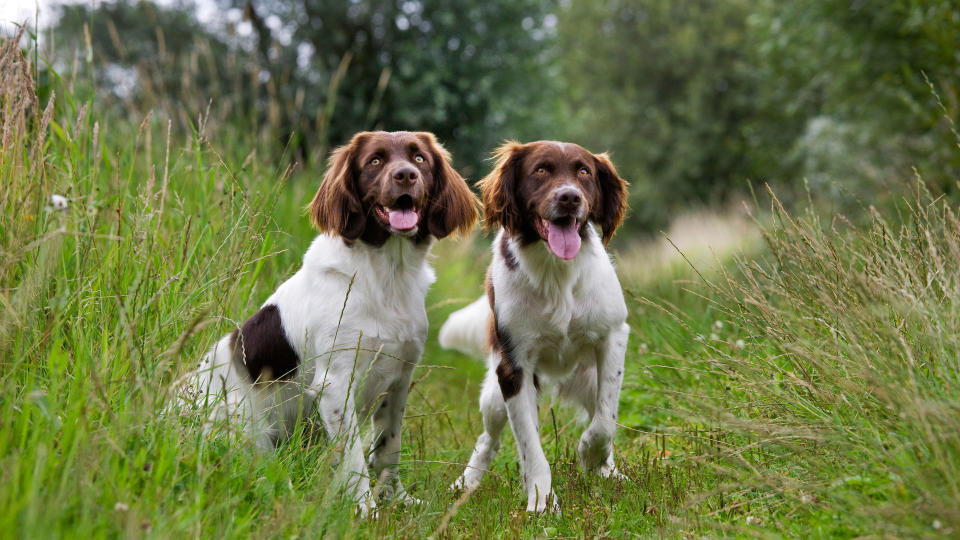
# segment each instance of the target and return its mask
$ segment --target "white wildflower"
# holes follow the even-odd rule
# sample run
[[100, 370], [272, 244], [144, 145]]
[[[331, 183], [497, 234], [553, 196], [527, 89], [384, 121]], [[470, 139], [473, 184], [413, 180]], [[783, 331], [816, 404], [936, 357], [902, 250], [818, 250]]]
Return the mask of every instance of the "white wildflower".
[[934, 520], [932, 524], [932, 527], [936, 530], [940, 530], [942, 527], [942, 525], [940, 521], [938, 520]]
[[738, 349], [742, 349], [745, 348], [745, 341], [742, 339], [737, 339], [735, 343], [735, 347]]
[[711, 333], [710, 336], [710, 340], [715, 341], [719, 340], [719, 335], [715, 333]]
[[67, 209], [68, 205], [68, 201], [64, 196], [56, 194], [52, 194], [50, 198], [50, 203], [54, 210], [63, 210]]
[[649, 349], [648, 350], [648, 345], [645, 343], [640, 344], [640, 345], [638, 349], [638, 353], [642, 355], [644, 355], [648, 353]]
[[746, 525], [747, 523], [749, 525], [754, 523], [758, 520], [753, 516], [746, 516]]
[[718, 320], [714, 322], [714, 327], [718, 330], [722, 330], [724, 326], [724, 324], [722, 321]]
[[122, 502], [117, 502], [114, 507], [114, 510], [118, 512], [125, 512], [129, 510], [129, 506], [126, 504]]

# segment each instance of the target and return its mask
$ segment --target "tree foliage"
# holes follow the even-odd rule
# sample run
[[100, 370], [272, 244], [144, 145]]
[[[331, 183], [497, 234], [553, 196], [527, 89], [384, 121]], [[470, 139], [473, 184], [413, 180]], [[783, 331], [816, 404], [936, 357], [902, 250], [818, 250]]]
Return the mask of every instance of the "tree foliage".
[[[902, 182], [912, 164], [932, 173], [942, 190], [954, 189], [960, 158], [949, 118], [957, 119], [960, 72], [960, 4], [941, 0], [913, 0], [901, 2], [828, 0], [824, 2], [713, 0], [599, 0], [591, 2], [570, 2], [561, 12], [559, 32], [564, 81], [569, 90], [570, 134], [592, 146], [612, 149], [616, 161], [632, 179], [632, 225], [647, 230], [659, 227], [680, 207], [714, 201], [747, 186], [747, 181], [767, 181], [800, 187], [805, 178], [841, 209], [874, 199], [878, 183]], [[942, 98], [942, 108], [924, 77], [924, 73]]]
[[[532, 80], [546, 80], [543, 40], [549, 36], [540, 28], [549, 4], [532, 0], [458, 1], [445, 0], [328, 2], [323, 0], [230, 0], [244, 6], [258, 31], [257, 39], [263, 65], [277, 65], [271, 72], [295, 69], [300, 75], [276, 74], [277, 79], [294, 78], [311, 89], [304, 100], [307, 110], [319, 109], [335, 95], [336, 104], [324, 120], [331, 140], [343, 140], [356, 130], [368, 128], [432, 130], [465, 157], [470, 176], [481, 172], [485, 153], [505, 136], [520, 136], [550, 113], [538, 99], [540, 93], [551, 89], [547, 86], [529, 87]], [[283, 21], [272, 29], [264, 22], [271, 16]], [[300, 63], [289, 61], [299, 51]], [[316, 89], [328, 89], [328, 96]]]
[[[543, 23], [552, 4], [531, 0], [427, 0], [405, 1], [361, 0], [339, 3], [320, 0], [219, 0], [223, 13], [243, 16], [201, 28], [190, 8], [161, 8], [148, 2], [101, 4], [92, 11], [82, 6], [67, 7], [58, 32], [72, 39], [62, 40], [67, 47], [82, 46], [82, 25], [91, 20], [95, 48], [104, 64], [127, 68], [145, 64], [159, 65], [166, 95], [181, 95], [181, 80], [228, 100], [233, 98], [212, 90], [218, 85], [240, 90], [259, 125], [282, 139], [293, 133], [302, 157], [321, 157], [331, 145], [340, 144], [356, 131], [371, 129], [434, 131], [453, 151], [465, 173], [473, 177], [483, 172], [487, 151], [505, 137], [523, 138], [548, 122], [551, 112], [547, 99], [553, 90], [547, 72], [549, 49], [543, 45], [553, 36]], [[107, 67], [98, 71], [100, 80], [111, 76]], [[179, 59], [183, 62], [164, 62], [164, 58]]]
[[679, 202], [703, 201], [741, 181], [748, 168], [748, 125], [757, 113], [754, 103], [757, 86], [744, 51], [747, 3], [688, 0], [665, 2], [638, 0], [599, 0], [595, 2], [575, 2], [562, 14], [560, 26], [564, 81], [568, 86], [572, 137], [593, 148], [610, 149], [617, 164], [631, 180], [632, 224], [640, 229], [662, 225]]
[[931, 174], [929, 180], [945, 190], [954, 189], [960, 168], [957, 137], [950, 129], [960, 110], [960, 54], [960, 4], [947, 0], [863, 1], [780, 2], [767, 0], [749, 21], [759, 78], [767, 83], [762, 96], [765, 110], [777, 110], [780, 117], [803, 120], [808, 133], [826, 118], [849, 133], [842, 142], [854, 155], [846, 155], [846, 162], [858, 158], [870, 166], [853, 167], [846, 175], [836, 169], [841, 160], [818, 168], [838, 182], [846, 182], [862, 196], [867, 198], [884, 168], [902, 169], [914, 165]]
[[301, 159], [316, 159], [357, 131], [367, 129], [433, 130], [452, 150], [462, 171], [473, 180], [487, 171], [487, 153], [504, 139], [571, 139], [595, 151], [611, 150], [620, 171], [632, 181], [629, 225], [636, 231], [654, 231], [684, 207], [726, 200], [753, 182], [773, 181], [787, 200], [790, 185], [800, 194], [806, 180], [822, 198], [841, 211], [877, 199], [878, 186], [904, 185], [913, 165], [942, 192], [955, 192], [960, 165], [955, 122], [960, 107], [960, 4], [949, 0], [856, 1], [742, 0], [487, 0], [216, 0], [222, 18], [199, 23], [190, 4], [162, 8], [145, 1], [65, 7], [56, 31], [63, 66], [76, 51], [91, 57], [92, 80], [109, 99], [140, 110], [165, 107], [187, 127], [209, 104], [230, 128], [293, 148]]

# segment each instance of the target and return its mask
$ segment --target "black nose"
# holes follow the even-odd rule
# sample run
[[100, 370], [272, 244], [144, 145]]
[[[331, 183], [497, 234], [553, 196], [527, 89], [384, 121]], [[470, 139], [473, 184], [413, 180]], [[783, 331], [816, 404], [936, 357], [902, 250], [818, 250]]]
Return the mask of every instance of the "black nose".
[[579, 208], [582, 203], [582, 196], [579, 190], [572, 188], [565, 188], [556, 193], [556, 198], [557, 204], [560, 209], [571, 211], [579, 209]]
[[419, 177], [419, 173], [417, 169], [410, 165], [402, 165], [393, 172], [392, 177], [396, 182], [402, 185], [405, 184], [412, 184], [416, 182]]

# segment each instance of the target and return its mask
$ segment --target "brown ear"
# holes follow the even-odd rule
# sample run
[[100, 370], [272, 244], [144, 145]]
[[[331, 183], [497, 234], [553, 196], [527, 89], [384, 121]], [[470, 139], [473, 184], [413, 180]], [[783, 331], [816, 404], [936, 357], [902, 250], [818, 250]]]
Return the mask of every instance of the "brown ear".
[[434, 181], [426, 211], [426, 222], [429, 233], [438, 239], [446, 237], [452, 233], [463, 234], [468, 233], [477, 220], [479, 200], [470, 190], [465, 181], [452, 166], [450, 153], [440, 144], [432, 133], [426, 132], [416, 133], [427, 145], [434, 161], [433, 176]]
[[627, 187], [628, 183], [619, 176], [606, 153], [594, 154], [598, 175], [598, 182], [600, 190], [600, 200], [591, 214], [590, 219], [601, 227], [604, 245], [608, 244], [613, 235], [622, 222], [627, 208]]
[[308, 207], [312, 223], [322, 232], [332, 232], [350, 240], [356, 239], [363, 233], [365, 222], [360, 198], [358, 194], [355, 162], [354, 158], [357, 151], [367, 137], [368, 133], [361, 133], [354, 136], [350, 143], [334, 150], [330, 156], [322, 184]]
[[493, 170], [476, 184], [481, 193], [484, 210], [484, 229], [488, 232], [493, 231], [498, 225], [509, 231], [522, 231], [521, 211], [516, 193], [516, 187], [521, 175], [520, 166], [526, 147], [515, 141], [507, 141], [494, 151], [493, 156], [496, 161]]

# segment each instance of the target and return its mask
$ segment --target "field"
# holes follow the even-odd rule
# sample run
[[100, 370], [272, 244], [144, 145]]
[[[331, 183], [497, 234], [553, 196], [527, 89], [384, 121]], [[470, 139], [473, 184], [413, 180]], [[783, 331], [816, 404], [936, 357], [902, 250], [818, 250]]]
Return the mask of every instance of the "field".
[[[960, 370], [960, 226], [955, 203], [927, 194], [921, 179], [904, 179], [915, 187], [898, 202], [880, 210], [865, 205], [859, 219], [784, 210], [772, 193], [758, 193], [750, 214], [694, 214], [666, 234], [676, 241], [620, 242], [614, 248], [628, 298], [632, 330], [616, 451], [625, 482], [586, 477], [576, 465], [575, 443], [583, 426], [573, 412], [545, 400], [541, 407], [543, 443], [553, 471], [562, 513], [538, 516], [524, 513], [515, 453], [509, 437], [480, 490], [465, 496], [447, 490], [469, 455], [481, 425], [476, 403], [483, 367], [479, 361], [438, 349], [435, 332], [448, 314], [481, 294], [488, 238], [439, 241], [433, 262], [439, 277], [426, 302], [432, 329], [407, 409], [401, 475], [422, 506], [383, 509], [375, 519], [361, 519], [330, 483], [334, 447], [306, 421], [294, 438], [266, 457], [222, 430], [205, 438], [195, 419], [161, 414], [175, 382], [215, 339], [253, 312], [278, 283], [294, 272], [313, 233], [303, 212], [321, 177], [320, 164], [290, 170], [258, 156], [255, 143], [199, 117], [192, 134], [173, 131], [161, 112], [135, 121], [103, 114], [93, 100], [76, 102], [63, 84], [47, 101], [36, 100], [30, 70], [7, 48], [0, 58], [3, 144], [0, 159], [0, 534], [5, 537], [373, 537], [796, 536], [801, 537], [952, 536], [960, 529]], [[710, 251], [695, 239], [724, 226], [737, 241]], [[65, 196], [65, 208], [50, 198]]]

